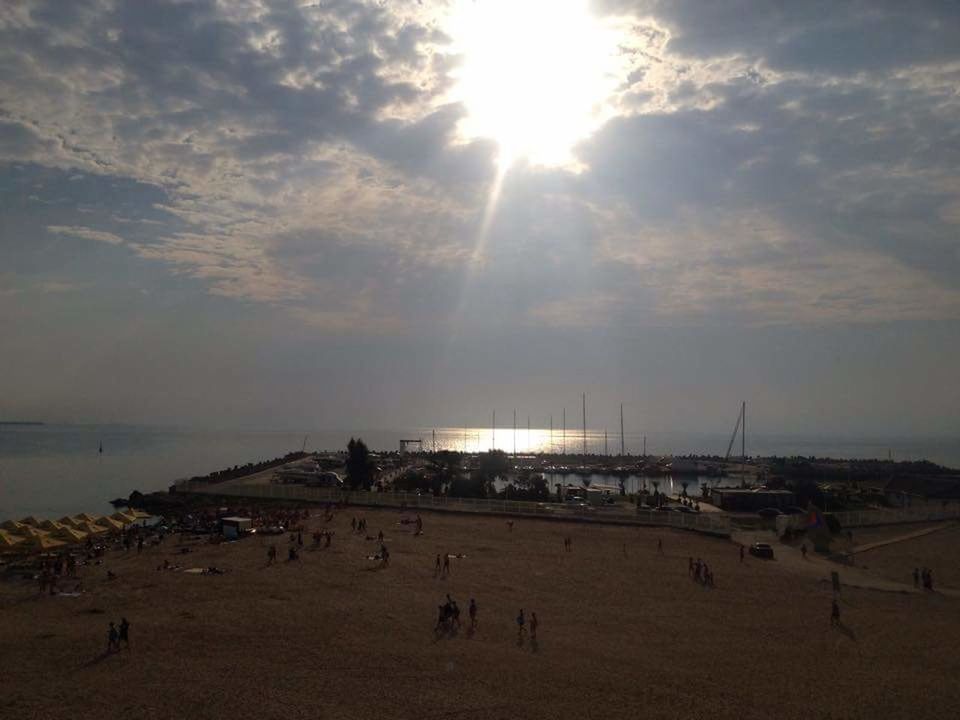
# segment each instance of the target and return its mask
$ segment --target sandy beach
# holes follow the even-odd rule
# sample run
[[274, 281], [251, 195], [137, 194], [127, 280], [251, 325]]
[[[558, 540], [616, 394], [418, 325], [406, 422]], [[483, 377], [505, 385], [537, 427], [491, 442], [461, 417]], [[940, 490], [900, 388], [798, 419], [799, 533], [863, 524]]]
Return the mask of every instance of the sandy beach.
[[[86, 591], [79, 597], [39, 596], [35, 582], [13, 581], [0, 584], [0, 645], [8, 656], [0, 682], [0, 707], [5, 717], [506, 718], [598, 717], [847, 718], [949, 717], [960, 704], [955, 648], [960, 636], [960, 600], [945, 595], [844, 588], [841, 594], [842, 629], [830, 628], [831, 586], [817, 573], [794, 573], [787, 562], [739, 559], [738, 547], [729, 541], [682, 532], [522, 520], [509, 529], [505, 518], [424, 514], [424, 535], [416, 537], [397, 511], [345, 509], [327, 523], [321, 514], [310, 517], [300, 561], [287, 562], [288, 536], [256, 537], [219, 545], [187, 541], [193, 552], [181, 554], [177, 535], [142, 553], [109, 551], [103, 565], [79, 568]], [[448, 592], [461, 605], [465, 627], [454, 635], [433, 633], [438, 607]], [[391, 554], [388, 568], [368, 559], [377, 542], [351, 532], [351, 516], [365, 516], [370, 537], [382, 530]], [[106, 655], [108, 621], [130, 620], [130, 647]], [[538, 640], [518, 643], [515, 618], [520, 608], [539, 617]], [[715, 574], [716, 588], [708, 589], [689, 579], [688, 557], [706, 560]], [[226, 571], [222, 576], [158, 570], [165, 560], [184, 569], [215, 566]], [[335, 531], [331, 548], [310, 549], [312, 528]], [[447, 578], [434, 575], [437, 553], [458, 554]], [[468, 633], [466, 609], [471, 597], [479, 606], [477, 632]], [[956, 553], [956, 530], [925, 537], [929, 544], [949, 537], [948, 552]], [[267, 566], [267, 547], [276, 543], [280, 561]], [[564, 552], [563, 537], [572, 537], [572, 551]]]

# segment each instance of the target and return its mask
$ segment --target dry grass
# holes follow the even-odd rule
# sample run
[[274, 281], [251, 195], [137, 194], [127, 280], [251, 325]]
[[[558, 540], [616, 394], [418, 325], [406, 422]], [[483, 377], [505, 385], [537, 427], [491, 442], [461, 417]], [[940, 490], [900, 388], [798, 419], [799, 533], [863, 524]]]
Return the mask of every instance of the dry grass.
[[[85, 569], [90, 593], [80, 598], [36, 598], [33, 585], [0, 585], [0, 643], [5, 660], [0, 682], [0, 713], [3, 717], [272, 718], [678, 718], [896, 718], [951, 717], [960, 703], [954, 650], [960, 637], [960, 603], [948, 597], [844, 590], [842, 605], [846, 632], [829, 629], [829, 586], [813, 578], [793, 575], [777, 564], [750, 559], [741, 566], [733, 544], [688, 533], [520, 520], [509, 533], [504, 519], [424, 514], [426, 536], [414, 538], [395, 511], [366, 512], [371, 536], [385, 530], [392, 566], [378, 571], [365, 557], [376, 544], [349, 533], [349, 515], [339, 514], [332, 524], [337, 532], [331, 549], [303, 552], [303, 561], [266, 567], [266, 537], [201, 550], [184, 556], [173, 555], [175, 539], [141, 557], [110, 554], [105, 566]], [[479, 632], [437, 639], [432, 632], [437, 606], [449, 591], [465, 611], [470, 596], [480, 604]], [[132, 623], [130, 651], [103, 657], [107, 622], [125, 615]], [[539, 646], [517, 645], [514, 618], [521, 606], [541, 620]], [[703, 557], [714, 570], [718, 587], [707, 591], [687, 578], [687, 557]], [[224, 577], [155, 571], [164, 557], [188, 566], [216, 565], [230, 570]], [[445, 551], [466, 553], [447, 580], [433, 577], [434, 555]], [[573, 553], [563, 553], [563, 535], [573, 536]], [[116, 582], [104, 582], [107, 566], [120, 575]], [[656, 553], [656, 538], [663, 537], [665, 555]]]

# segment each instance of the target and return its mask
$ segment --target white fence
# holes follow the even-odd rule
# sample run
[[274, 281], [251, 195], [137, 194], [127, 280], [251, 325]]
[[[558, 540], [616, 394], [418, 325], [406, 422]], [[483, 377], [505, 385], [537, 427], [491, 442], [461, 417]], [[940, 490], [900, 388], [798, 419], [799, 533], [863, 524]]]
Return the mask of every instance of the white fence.
[[727, 536], [732, 532], [729, 516], [719, 513], [703, 513], [661, 512], [642, 510], [631, 512], [619, 507], [608, 508], [602, 507], [578, 508], [555, 503], [488, 499], [479, 499], [397, 493], [382, 493], [308, 487], [301, 485], [262, 484], [258, 485], [218, 484], [187, 480], [176, 482], [176, 492], [210, 494], [237, 497], [315, 502], [346, 502], [354, 505], [371, 506], [419, 508], [454, 512], [504, 514], [624, 524], [667, 526]]
[[944, 506], [930, 506], [884, 510], [869, 510], [828, 513], [836, 518], [840, 523], [842, 528], [848, 528], [890, 524], [925, 522], [931, 522], [960, 519], [960, 505], [955, 504]]

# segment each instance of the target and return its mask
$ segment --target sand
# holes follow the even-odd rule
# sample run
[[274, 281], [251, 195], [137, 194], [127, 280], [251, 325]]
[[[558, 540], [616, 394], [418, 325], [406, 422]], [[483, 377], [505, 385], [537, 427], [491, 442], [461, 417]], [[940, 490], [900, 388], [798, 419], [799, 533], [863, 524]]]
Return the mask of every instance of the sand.
[[[82, 569], [89, 592], [78, 598], [37, 597], [34, 584], [0, 583], [0, 647], [5, 656], [0, 683], [0, 713], [3, 717], [274, 718], [825, 718], [949, 718], [960, 705], [955, 648], [960, 637], [960, 600], [937, 595], [844, 589], [841, 601], [844, 630], [829, 628], [830, 588], [817, 574], [796, 574], [784, 563], [748, 559], [743, 565], [732, 542], [678, 531], [515, 520], [512, 532], [502, 518], [424, 513], [425, 535], [415, 538], [396, 511], [365, 511], [371, 537], [382, 528], [392, 555], [388, 569], [366, 560], [376, 544], [350, 533], [350, 513], [339, 513], [329, 526], [318, 516], [310, 524], [336, 530], [331, 549], [305, 550], [299, 563], [285, 563], [287, 538], [254, 538], [177, 555], [175, 537], [141, 555], [110, 552], [105, 566]], [[448, 591], [465, 610], [472, 596], [480, 607], [478, 632], [438, 637], [433, 632], [437, 608]], [[104, 656], [107, 621], [130, 619], [132, 648]], [[539, 644], [517, 643], [514, 619], [521, 607], [540, 618]], [[714, 570], [718, 587], [709, 591], [688, 578], [687, 557], [703, 557]], [[164, 558], [189, 568], [216, 565], [229, 571], [222, 577], [155, 571]], [[433, 576], [437, 552], [466, 553], [466, 559], [454, 559], [450, 578]], [[282, 561], [266, 567], [266, 546], [276, 540]], [[564, 553], [562, 538], [572, 535], [573, 552]], [[657, 538], [663, 538], [664, 554], [656, 552]], [[107, 567], [120, 576], [107, 583]]]

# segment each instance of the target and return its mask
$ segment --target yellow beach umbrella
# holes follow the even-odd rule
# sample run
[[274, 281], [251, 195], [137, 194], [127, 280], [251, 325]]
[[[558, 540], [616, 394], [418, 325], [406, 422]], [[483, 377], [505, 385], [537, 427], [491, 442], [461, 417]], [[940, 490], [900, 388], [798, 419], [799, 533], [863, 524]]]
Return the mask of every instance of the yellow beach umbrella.
[[48, 531], [55, 532], [65, 527], [58, 522], [51, 520], [47, 519], [40, 523], [40, 528]]
[[108, 528], [92, 522], [87, 521], [81, 524], [77, 529], [78, 529], [89, 534], [100, 534], [108, 531]]
[[67, 527], [71, 527], [75, 528], [79, 526], [82, 521], [79, 521], [75, 518], [68, 516], [62, 516], [57, 522], [63, 526]]
[[110, 530], [122, 530], [125, 524], [111, 517], [104, 516], [97, 521], [97, 524], [102, 526]]
[[124, 513], [118, 511], [111, 516], [111, 518], [125, 525], [134, 523], [136, 518]]
[[20, 534], [29, 539], [39, 537], [46, 537], [50, 535], [49, 531], [30, 526], [25, 526]]
[[21, 522], [13, 520], [7, 520], [0, 524], [0, 528], [14, 534], [21, 534], [24, 529], [29, 526]]
[[26, 540], [22, 537], [11, 533], [6, 530], [0, 530], [0, 548], [9, 548], [24, 543]]
[[65, 546], [68, 543], [43, 535], [33, 536], [31, 543], [31, 547], [44, 551]]
[[87, 535], [86, 533], [73, 528], [64, 527], [54, 535], [55, 538], [70, 543], [82, 542]]
[[83, 522], [96, 522], [100, 516], [91, 515], [91, 514], [85, 512], [74, 516], [76, 520]]
[[20, 523], [34, 527], [39, 527], [41, 523], [39, 519], [34, 516], [28, 516], [20, 520]]

